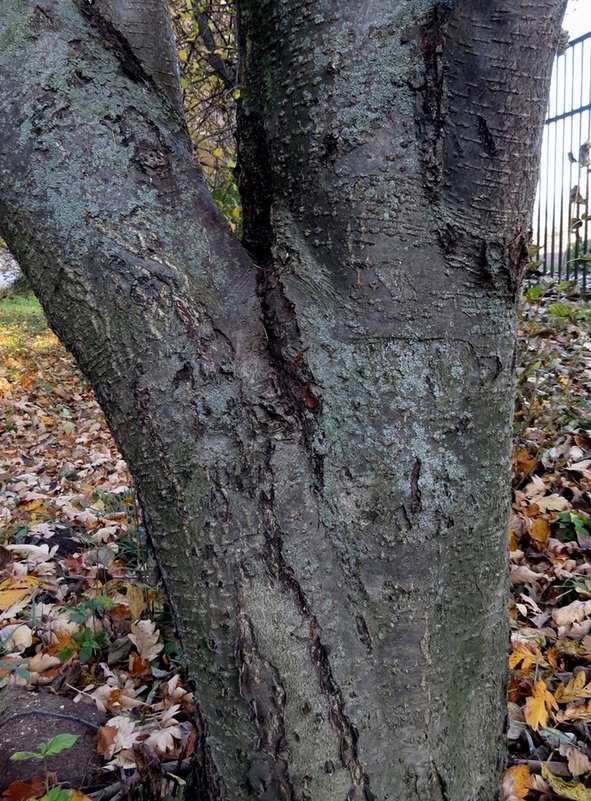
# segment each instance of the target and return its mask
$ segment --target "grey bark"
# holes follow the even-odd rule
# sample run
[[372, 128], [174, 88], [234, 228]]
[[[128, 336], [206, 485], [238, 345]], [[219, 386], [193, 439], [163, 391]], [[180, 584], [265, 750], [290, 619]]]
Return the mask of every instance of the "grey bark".
[[187, 146], [184, 128], [145, 76], [123, 68], [126, 56], [67, 0], [3, 0], [0, 21], [0, 230], [26, 272], [53, 326], [88, 376], [137, 483], [149, 533], [155, 545], [196, 691], [200, 734], [195, 799], [340, 800], [496, 799], [503, 757], [504, 683], [508, 630], [506, 615], [506, 541], [515, 305], [522, 275], [545, 99], [564, 0], [519, 4], [374, 0], [345, 7], [334, 0], [242, 0], [239, 8], [243, 71], [240, 146], [247, 252], [231, 235], [208, 195]]
[[[80, 0], [80, 7], [100, 25], [100, 19], [108, 22], [124, 37], [145, 71], [168, 97], [174, 107], [182, 116], [183, 100], [179, 80], [179, 66], [167, 0]], [[102, 29], [107, 37], [107, 32]]]

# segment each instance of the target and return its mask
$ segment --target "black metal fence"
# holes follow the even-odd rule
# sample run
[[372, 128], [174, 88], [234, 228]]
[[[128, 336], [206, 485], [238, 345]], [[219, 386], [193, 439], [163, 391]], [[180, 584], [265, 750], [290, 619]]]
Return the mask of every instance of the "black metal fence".
[[564, 51], [556, 56], [542, 148], [540, 177], [533, 222], [533, 242], [539, 249], [532, 259], [544, 275], [561, 280], [578, 280], [587, 290], [587, 282], [591, 283], [591, 197], [590, 193], [591, 155], [591, 31], [569, 43]]

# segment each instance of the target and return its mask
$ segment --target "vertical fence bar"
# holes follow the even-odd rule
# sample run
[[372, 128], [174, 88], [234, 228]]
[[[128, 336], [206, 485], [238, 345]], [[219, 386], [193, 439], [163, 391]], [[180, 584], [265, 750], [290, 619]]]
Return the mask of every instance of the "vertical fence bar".
[[542, 261], [541, 272], [546, 276], [560, 280], [577, 280], [585, 291], [587, 287], [587, 271], [591, 263], [591, 151], [591, 31], [569, 43], [565, 50], [556, 56], [554, 67], [542, 147], [539, 182], [533, 221], [533, 242], [540, 249], [534, 259]]

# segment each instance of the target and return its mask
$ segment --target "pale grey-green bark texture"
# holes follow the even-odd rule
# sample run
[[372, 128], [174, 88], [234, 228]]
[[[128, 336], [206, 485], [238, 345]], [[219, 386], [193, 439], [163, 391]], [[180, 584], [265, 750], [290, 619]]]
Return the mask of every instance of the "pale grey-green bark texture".
[[86, 0], [0, 0], [0, 231], [23, 267], [53, 327], [89, 378], [137, 483], [147, 526], [166, 584], [197, 698], [198, 742], [192, 801], [494, 801], [504, 757], [505, 678], [508, 629], [506, 610], [506, 548], [514, 347], [514, 313], [524, 267], [549, 75], [565, 0], [458, 0], [441, 4], [425, 0], [239, 0], [242, 100], [239, 124], [240, 180], [245, 212], [243, 245], [234, 238], [210, 198], [189, 150], [184, 124], [151, 69]]

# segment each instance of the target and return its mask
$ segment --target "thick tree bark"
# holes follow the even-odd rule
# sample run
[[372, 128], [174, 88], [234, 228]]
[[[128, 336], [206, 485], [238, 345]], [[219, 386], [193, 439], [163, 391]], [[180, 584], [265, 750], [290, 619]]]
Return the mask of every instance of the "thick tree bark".
[[80, 6], [99, 29], [103, 37], [108, 38], [111, 32], [104, 25], [105, 21], [124, 37], [145, 71], [168, 98], [181, 117], [183, 113], [183, 102], [179, 79], [179, 67], [167, 0], [82, 0]]
[[511, 427], [514, 308], [522, 273], [550, 65], [565, 0], [543, 0], [529, 4], [372, 0], [356, 5], [327, 0], [240, 0], [243, 77], [240, 146], [247, 254], [231, 234], [209, 198], [188, 150], [182, 124], [142, 72], [128, 69], [126, 50], [68, 0], [1, 0], [0, 33], [0, 230], [27, 273], [53, 327], [89, 377], [138, 486], [148, 529], [157, 551], [196, 691], [200, 737], [196, 799], [341, 800], [495, 799], [503, 756], [504, 680], [508, 634], [505, 610], [508, 461]]

